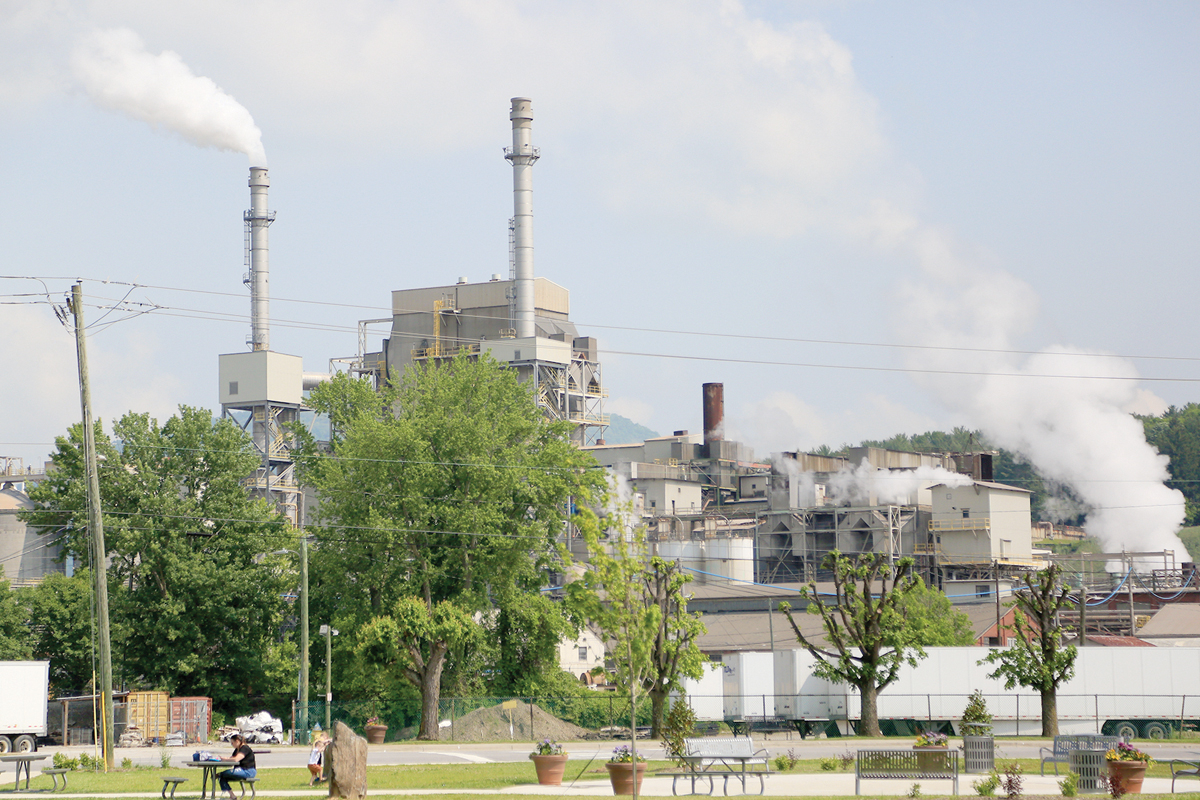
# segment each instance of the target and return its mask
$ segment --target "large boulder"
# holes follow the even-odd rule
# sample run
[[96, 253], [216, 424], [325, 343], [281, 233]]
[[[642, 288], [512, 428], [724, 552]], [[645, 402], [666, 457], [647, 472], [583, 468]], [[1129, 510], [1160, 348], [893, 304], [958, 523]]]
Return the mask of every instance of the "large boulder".
[[357, 800], [366, 796], [367, 792], [366, 772], [368, 748], [367, 741], [339, 720], [334, 726], [332, 741], [325, 752], [330, 772], [329, 798], [346, 798]]

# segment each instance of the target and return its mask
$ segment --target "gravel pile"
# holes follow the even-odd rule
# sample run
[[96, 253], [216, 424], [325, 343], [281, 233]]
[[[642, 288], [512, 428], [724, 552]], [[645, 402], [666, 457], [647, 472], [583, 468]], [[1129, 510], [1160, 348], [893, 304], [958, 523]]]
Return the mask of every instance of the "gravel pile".
[[588, 734], [587, 730], [553, 716], [536, 705], [531, 705], [518, 701], [515, 708], [505, 709], [499, 705], [475, 710], [454, 721], [453, 725], [441, 730], [440, 737], [441, 741], [462, 741], [471, 742], [494, 741], [537, 741], [548, 739], [561, 742], [582, 739]]

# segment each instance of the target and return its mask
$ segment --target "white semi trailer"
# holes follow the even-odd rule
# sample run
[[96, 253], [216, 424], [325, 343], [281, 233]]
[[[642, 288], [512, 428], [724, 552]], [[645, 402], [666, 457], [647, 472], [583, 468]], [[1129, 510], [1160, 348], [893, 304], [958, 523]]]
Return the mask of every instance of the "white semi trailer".
[[[1074, 677], [1060, 687], [1057, 695], [1059, 728], [1061, 733], [1103, 733], [1134, 737], [1161, 738], [1181, 729], [1200, 726], [1200, 648], [1092, 647], [1080, 648]], [[915, 667], [903, 667], [897, 680], [879, 694], [878, 710], [883, 732], [906, 733], [927, 728], [958, 729], [969, 695], [980, 689], [993, 717], [997, 735], [1040, 735], [1041, 706], [1039, 693], [1023, 687], [1005, 690], [1003, 681], [987, 677], [994, 667], [977, 663], [990, 652], [986, 647], [927, 648], [928, 656]], [[724, 716], [752, 719], [760, 715], [799, 720], [828, 720], [846, 734], [861, 717], [861, 698], [852, 687], [819, 679], [813, 673], [814, 658], [803, 649], [774, 652], [771, 678], [764, 677], [759, 659], [753, 659], [753, 681], [725, 682]], [[751, 654], [743, 653], [725, 657], [741, 667]], [[697, 685], [686, 687], [689, 695], [703, 690]], [[692, 696], [693, 707], [700, 708], [699, 698]], [[710, 710], [716, 705], [709, 700], [702, 706]]]
[[49, 661], [0, 661], [0, 753], [17, 752], [31, 752], [37, 749], [38, 737], [46, 737]]

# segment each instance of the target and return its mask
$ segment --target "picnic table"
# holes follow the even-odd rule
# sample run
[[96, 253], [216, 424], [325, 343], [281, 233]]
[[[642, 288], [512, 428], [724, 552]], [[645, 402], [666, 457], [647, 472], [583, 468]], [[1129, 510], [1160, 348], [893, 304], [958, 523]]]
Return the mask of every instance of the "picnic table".
[[43, 760], [47, 758], [47, 755], [39, 755], [32, 753], [12, 753], [8, 754], [0, 755], [0, 762], [15, 762], [16, 766], [16, 781], [14, 791], [21, 791], [20, 782], [21, 773], [24, 771], [26, 780], [25, 790], [29, 790], [30, 770], [30, 763], [35, 760]]
[[758, 777], [760, 784], [759, 795], [764, 791], [764, 776], [770, 773], [766, 750], [755, 750], [751, 739], [742, 737], [729, 738], [685, 739], [685, 753], [678, 759], [684, 763], [685, 770], [673, 773], [672, 794], [677, 794], [677, 780], [682, 777], [690, 781], [692, 794], [696, 794], [696, 781], [708, 781], [708, 794], [712, 795], [715, 776], [723, 778], [723, 792], [727, 795], [730, 779], [741, 782], [742, 792], [746, 793], [746, 777]]
[[190, 767], [203, 769], [201, 800], [206, 797], [206, 787], [211, 777], [212, 784], [212, 799], [216, 800], [218, 787], [218, 783], [216, 775], [218, 769], [226, 769], [236, 767], [238, 762], [231, 759], [223, 759], [219, 760], [187, 761], [183, 765]]

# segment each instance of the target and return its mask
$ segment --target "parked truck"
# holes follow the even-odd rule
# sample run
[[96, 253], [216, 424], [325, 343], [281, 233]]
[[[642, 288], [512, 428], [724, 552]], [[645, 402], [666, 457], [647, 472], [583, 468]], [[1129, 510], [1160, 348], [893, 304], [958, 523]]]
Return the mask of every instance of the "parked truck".
[[[1200, 727], [1200, 648], [1167, 647], [1080, 648], [1073, 678], [1060, 686], [1057, 696], [1060, 733], [1100, 733], [1130, 737], [1163, 738], [1181, 730]], [[896, 682], [878, 694], [878, 713], [884, 733], [907, 734], [931, 728], [960, 733], [961, 715], [973, 691], [981, 690], [993, 719], [995, 733], [1002, 735], [1041, 735], [1041, 695], [1023, 686], [1006, 691], [1003, 680], [988, 677], [994, 666], [977, 663], [991, 652], [987, 647], [955, 648], [927, 648], [927, 656], [914, 667], [903, 666]], [[861, 717], [861, 698], [853, 687], [820, 679], [813, 674], [814, 659], [806, 650], [775, 651], [771, 663], [772, 675], [763, 675], [763, 662], [756, 657], [753, 681], [726, 682], [722, 688], [728, 693], [720, 707], [752, 721], [759, 715], [796, 720], [827, 721], [826, 732], [849, 734]], [[746, 669], [748, 653], [725, 656], [734, 675]], [[714, 709], [717, 705], [691, 696], [694, 709]], [[689, 696], [714, 684], [686, 686]]]
[[19, 752], [32, 752], [37, 749], [38, 739], [47, 736], [48, 683], [49, 661], [0, 661], [0, 753]]

